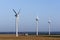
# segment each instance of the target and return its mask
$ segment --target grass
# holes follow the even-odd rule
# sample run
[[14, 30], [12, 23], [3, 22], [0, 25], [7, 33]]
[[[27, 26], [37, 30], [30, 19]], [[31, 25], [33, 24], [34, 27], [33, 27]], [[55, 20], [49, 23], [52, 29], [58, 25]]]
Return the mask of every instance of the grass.
[[24, 36], [26, 35], [20, 35], [17, 37], [16, 38], [15, 34], [0, 34], [0, 40], [60, 40], [60, 35], [40, 35], [38, 36], [34, 35], [30, 35]]

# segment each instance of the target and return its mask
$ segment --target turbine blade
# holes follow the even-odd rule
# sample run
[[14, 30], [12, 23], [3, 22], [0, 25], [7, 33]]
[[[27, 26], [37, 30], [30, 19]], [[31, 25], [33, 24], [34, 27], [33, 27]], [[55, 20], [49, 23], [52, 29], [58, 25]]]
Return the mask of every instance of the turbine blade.
[[17, 14], [15, 10], [13, 8], [14, 13]]
[[21, 9], [19, 9], [18, 14], [19, 14]]

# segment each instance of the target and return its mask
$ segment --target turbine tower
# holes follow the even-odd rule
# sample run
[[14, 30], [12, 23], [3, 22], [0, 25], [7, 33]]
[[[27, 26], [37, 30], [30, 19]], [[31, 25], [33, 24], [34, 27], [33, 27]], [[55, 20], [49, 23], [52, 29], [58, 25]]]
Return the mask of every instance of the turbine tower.
[[36, 34], [38, 37], [38, 27], [39, 17], [37, 15], [36, 20]]
[[49, 27], [49, 36], [50, 34], [50, 29], [51, 25], [51, 21], [50, 17], [48, 21]]
[[18, 37], [18, 31], [19, 19], [19, 15], [20, 9], [18, 13], [13, 9], [13, 10], [15, 14], [16, 20], [15, 21], [16, 33], [16, 37]]

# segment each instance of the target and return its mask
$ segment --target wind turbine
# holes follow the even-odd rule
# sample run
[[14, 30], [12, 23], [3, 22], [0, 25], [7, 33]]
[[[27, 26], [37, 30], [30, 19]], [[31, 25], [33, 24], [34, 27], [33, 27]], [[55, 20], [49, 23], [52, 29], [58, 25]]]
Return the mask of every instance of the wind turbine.
[[16, 37], [18, 37], [18, 29], [19, 21], [19, 17], [20, 9], [18, 13], [13, 9], [13, 10], [15, 14], [16, 20], [14, 21], [16, 21], [15, 25], [16, 29]]
[[51, 25], [51, 21], [50, 17], [48, 21], [49, 27], [49, 36], [50, 34], [50, 29]]
[[36, 20], [36, 34], [38, 37], [38, 27], [39, 17], [37, 15]]

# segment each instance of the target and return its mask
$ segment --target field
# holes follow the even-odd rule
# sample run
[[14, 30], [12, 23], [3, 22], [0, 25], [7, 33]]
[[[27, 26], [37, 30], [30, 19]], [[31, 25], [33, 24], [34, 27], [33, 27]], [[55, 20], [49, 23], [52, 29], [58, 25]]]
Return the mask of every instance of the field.
[[58, 35], [50, 35], [52, 36], [46, 35], [38, 35], [40, 36], [32, 35], [26, 35], [28, 36], [24, 35], [19, 35], [19, 37], [16, 37], [15, 34], [0, 34], [0, 40], [60, 40], [60, 36]]

